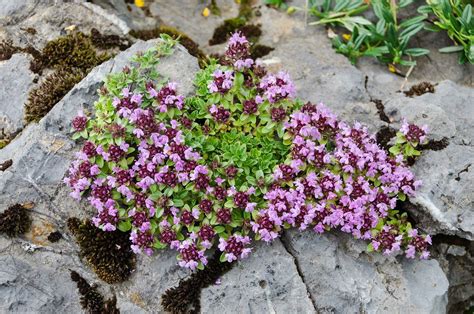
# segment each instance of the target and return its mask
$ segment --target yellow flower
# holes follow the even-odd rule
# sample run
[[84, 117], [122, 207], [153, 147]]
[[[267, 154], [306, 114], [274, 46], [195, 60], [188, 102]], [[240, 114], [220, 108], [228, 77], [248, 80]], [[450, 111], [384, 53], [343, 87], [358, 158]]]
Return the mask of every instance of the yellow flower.
[[209, 8], [206, 7], [202, 12], [202, 14], [204, 17], [208, 17], [210, 15], [210, 11]]
[[351, 35], [349, 34], [343, 34], [342, 37], [347, 41], [349, 41], [351, 39]]
[[390, 64], [388, 64], [388, 68], [390, 72], [395, 73], [396, 71], [396, 69], [394, 65]]
[[241, 0], [235, 0], [235, 3], [240, 4], [241, 2]]
[[141, 8], [145, 6], [145, 0], [134, 0], [134, 3], [136, 6]]

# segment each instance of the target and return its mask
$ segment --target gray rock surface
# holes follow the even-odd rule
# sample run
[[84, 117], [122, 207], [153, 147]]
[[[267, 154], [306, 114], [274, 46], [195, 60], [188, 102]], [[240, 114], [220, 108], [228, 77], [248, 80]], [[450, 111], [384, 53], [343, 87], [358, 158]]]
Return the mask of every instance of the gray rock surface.
[[[115, 15], [92, 3], [70, 2], [63, 3], [60, 1], [56, 4], [51, 1], [44, 3], [37, 1], [35, 6], [24, 16], [20, 19], [15, 16], [3, 19], [0, 18], [0, 23], [3, 27], [0, 28], [0, 40], [11, 39], [16, 46], [23, 47], [30, 45], [39, 50], [49, 41], [66, 34], [65, 28], [73, 26], [78, 30], [88, 34], [93, 27], [105, 34], [125, 35], [129, 30], [127, 24]], [[28, 33], [27, 28], [32, 28], [36, 30], [36, 34]], [[18, 12], [25, 12], [22, 9]]]
[[435, 94], [428, 93], [418, 97], [410, 98], [400, 96], [385, 100], [385, 111], [392, 121], [394, 127], [399, 127], [401, 118], [404, 117], [421, 125], [426, 124], [431, 128], [429, 138], [435, 140], [448, 139], [449, 143], [448, 147], [439, 151], [425, 150], [414, 166], [415, 174], [423, 180], [423, 184], [412, 202], [418, 206], [419, 210], [415, 213], [422, 222], [423, 228], [432, 233], [454, 234], [474, 241], [474, 172], [469, 170], [474, 162], [474, 89], [457, 85], [450, 81], [444, 81], [435, 86]]
[[221, 284], [212, 286], [203, 290], [201, 304], [203, 313], [314, 313], [315, 309], [306, 286], [298, 272], [294, 258], [286, 250], [279, 239], [270, 245], [259, 242], [248, 260], [243, 260], [228, 273], [222, 277]]
[[284, 236], [283, 241], [295, 257], [302, 275], [310, 293], [315, 301], [317, 309], [322, 312], [343, 313], [444, 313], [447, 300], [448, 281], [436, 260], [424, 261], [410, 261], [403, 258], [387, 257], [377, 254], [366, 254], [366, 243], [358, 241], [345, 234], [337, 233], [318, 235], [310, 231], [306, 232], [290, 231]]
[[23, 121], [24, 105], [27, 99], [29, 91], [33, 85], [34, 74], [29, 70], [30, 58], [25, 54], [15, 54], [8, 60], [0, 61], [0, 73], [2, 73], [0, 77], [0, 139], [9, 137], [17, 133], [23, 126]]

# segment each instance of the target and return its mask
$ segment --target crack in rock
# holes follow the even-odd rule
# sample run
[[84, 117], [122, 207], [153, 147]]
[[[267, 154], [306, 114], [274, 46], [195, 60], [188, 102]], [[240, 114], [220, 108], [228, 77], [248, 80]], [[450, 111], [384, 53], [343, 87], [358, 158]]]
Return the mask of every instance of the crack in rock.
[[465, 168], [458, 172], [458, 173], [455, 179], [456, 181], [460, 181], [461, 179], [460, 174], [461, 176], [461, 173], [469, 172], [469, 168], [470, 168], [472, 164], [468, 164]]
[[305, 285], [307, 294], [316, 312], [319, 312], [318, 307], [316, 301], [313, 296], [310, 292], [309, 288], [305, 280], [305, 277], [302, 271], [297, 257], [296, 252], [291, 243], [291, 241], [288, 237], [286, 233], [283, 231], [281, 235], [281, 242], [286, 251], [292, 256], [297, 272], [303, 283]]

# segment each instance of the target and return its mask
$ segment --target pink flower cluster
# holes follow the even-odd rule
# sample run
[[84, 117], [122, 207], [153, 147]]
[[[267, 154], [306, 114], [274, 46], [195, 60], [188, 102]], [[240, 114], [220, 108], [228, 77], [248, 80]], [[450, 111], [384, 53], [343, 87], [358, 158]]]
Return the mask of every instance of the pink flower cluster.
[[[88, 139], [72, 164], [64, 181], [72, 190], [71, 195], [78, 200], [85, 195], [96, 211], [91, 223], [105, 231], [130, 231], [131, 248], [136, 253], [152, 254], [153, 250], [169, 247], [178, 252], [179, 265], [194, 270], [207, 264], [206, 252], [216, 245], [222, 253], [220, 260], [230, 262], [249, 256], [252, 238], [269, 242], [277, 238], [284, 228], [310, 229], [318, 233], [337, 229], [369, 242], [372, 249], [388, 254], [404, 251], [407, 257], [429, 258], [430, 236], [421, 235], [396, 214], [397, 200], [413, 195], [420, 184], [404, 163], [403, 155], [394, 157], [378, 146], [374, 137], [359, 123], [350, 125], [340, 120], [323, 105], [301, 104], [291, 101], [295, 96], [295, 87], [287, 73], [268, 74], [249, 58], [249, 42], [237, 32], [230, 39], [225, 58], [231, 67], [208, 68], [202, 88], [210, 92], [194, 103], [197, 97], [185, 102], [190, 106], [184, 109], [184, 97], [178, 94], [176, 83], [168, 83], [159, 88], [148, 78], [132, 84], [127, 80], [110, 94], [105, 106], [97, 106], [97, 118], [89, 120], [83, 113], [73, 120], [73, 128]], [[252, 147], [255, 137], [260, 149], [261, 143], [282, 145], [281, 152], [265, 160], [268, 164], [254, 174], [255, 160], [250, 160], [248, 168], [244, 162], [251, 159], [246, 147]], [[245, 132], [246, 145], [232, 145], [225, 154], [220, 142], [228, 130], [234, 131]], [[425, 140], [427, 129], [404, 122], [401, 131], [408, 141], [419, 142]], [[253, 147], [252, 156], [259, 156]]]
[[[401, 158], [393, 158], [377, 145], [374, 136], [369, 135], [367, 129], [358, 123], [352, 126], [340, 121], [321, 104], [317, 106], [308, 103], [301, 110], [292, 114], [290, 121], [285, 124], [286, 131], [293, 135], [292, 158], [289, 165], [280, 165], [273, 174], [277, 182], [270, 191], [265, 194], [265, 198], [268, 202], [266, 208], [260, 210], [258, 219], [253, 224], [253, 230], [265, 241], [272, 241], [285, 224], [304, 230], [310, 226], [319, 234], [334, 227], [361, 239], [371, 240], [374, 249], [381, 250], [386, 254], [392, 253], [406, 247], [407, 257], [413, 257], [415, 251], [420, 253], [422, 258], [429, 257], [427, 247], [431, 238], [418, 236], [415, 229], [406, 234], [395, 225], [385, 224], [380, 230], [376, 229], [377, 224], [388, 217], [389, 211], [394, 210], [399, 193], [412, 196], [421, 182], [415, 180], [411, 171], [401, 163]], [[330, 141], [334, 147], [327, 149]]]
[[275, 103], [283, 99], [291, 99], [295, 97], [296, 93], [295, 87], [288, 73], [281, 71], [277, 74], [267, 74], [261, 81], [258, 89], [262, 96], [266, 99], [271, 103]]
[[410, 124], [404, 119], [400, 130], [402, 133], [406, 138], [408, 142], [417, 143], [421, 143], [425, 142], [426, 138], [426, 134], [428, 133], [428, 128], [429, 127], [425, 126], [420, 127], [414, 124]]
[[234, 72], [230, 70], [224, 71], [218, 69], [216, 70], [215, 70], [212, 76], [213, 76], [213, 81], [212, 81], [208, 84], [208, 88], [210, 93], [219, 93], [224, 94], [232, 88], [233, 84], [234, 76]]

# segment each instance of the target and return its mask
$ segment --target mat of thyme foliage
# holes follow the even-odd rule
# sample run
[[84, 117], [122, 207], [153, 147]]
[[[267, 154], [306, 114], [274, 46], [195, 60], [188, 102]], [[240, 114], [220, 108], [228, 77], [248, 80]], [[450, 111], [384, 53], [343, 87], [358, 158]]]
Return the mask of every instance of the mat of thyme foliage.
[[249, 57], [249, 42], [237, 32], [230, 39], [224, 56], [219, 62], [212, 60], [195, 78], [195, 95], [185, 98], [179, 94], [179, 82], [170, 82], [154, 70], [159, 59], [173, 53], [174, 41], [166, 37], [158, 46], [134, 57], [134, 66], [108, 77], [97, 101], [92, 118], [82, 114], [74, 119], [75, 138], [87, 139], [64, 180], [73, 189], [71, 195], [76, 198], [86, 197], [98, 211], [92, 222], [105, 232], [117, 229], [131, 232], [131, 246], [134, 252], [152, 254], [153, 250], [169, 247], [177, 251], [179, 265], [190, 269], [203, 268], [207, 262], [207, 250], [220, 249], [222, 263], [247, 257], [252, 251], [251, 241], [273, 241], [285, 228], [311, 229], [318, 233], [338, 229], [368, 241], [368, 249], [390, 254], [402, 251], [409, 257], [429, 258], [430, 236], [419, 234], [407, 221], [406, 215], [395, 210], [396, 202], [414, 194], [419, 183], [404, 162], [406, 156], [417, 155], [416, 144], [425, 141], [426, 129], [406, 123], [399, 133], [391, 154], [378, 146], [374, 137], [361, 124], [350, 125], [340, 120], [322, 104], [305, 103], [295, 98], [295, 88], [287, 72], [271, 74]]

